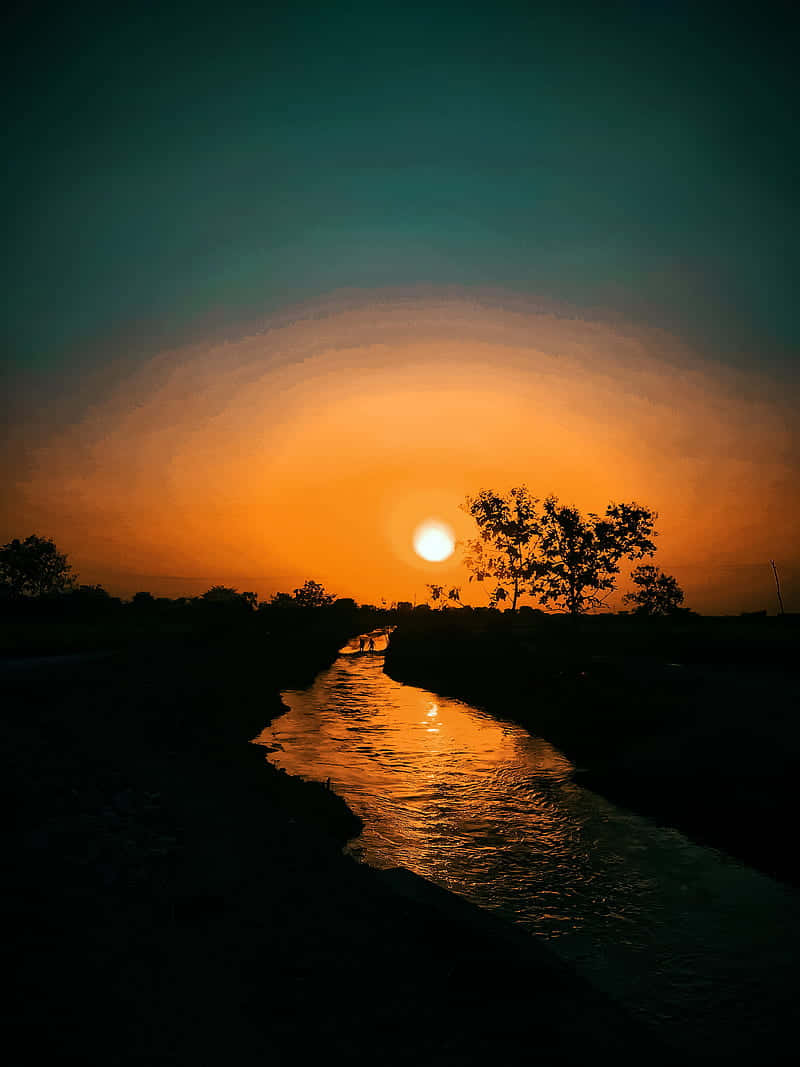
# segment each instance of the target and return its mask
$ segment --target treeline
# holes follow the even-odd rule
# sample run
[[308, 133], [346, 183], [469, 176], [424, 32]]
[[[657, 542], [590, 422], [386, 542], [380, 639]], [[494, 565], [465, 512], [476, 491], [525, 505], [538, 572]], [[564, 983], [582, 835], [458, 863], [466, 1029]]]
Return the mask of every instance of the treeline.
[[196, 620], [257, 618], [263, 620], [301, 621], [310, 617], [323, 615], [378, 625], [389, 616], [388, 610], [370, 605], [359, 605], [351, 598], [338, 598], [312, 578], [290, 593], [280, 592], [260, 603], [256, 593], [216, 584], [198, 596], [173, 598], [155, 595], [147, 590], [138, 591], [129, 599], [112, 596], [100, 585], [80, 584], [66, 555], [59, 551], [52, 539], [31, 535], [23, 540], [15, 539], [0, 548], [0, 612], [6, 619], [91, 620], [116, 618], [189, 622]]
[[[489, 582], [491, 608], [505, 602], [514, 614], [521, 597], [530, 597], [547, 609], [577, 617], [601, 609], [615, 589], [623, 561], [635, 562], [654, 555], [657, 512], [636, 502], [620, 503], [611, 501], [603, 514], [583, 513], [573, 506], [563, 505], [553, 493], [543, 499], [533, 496], [524, 484], [504, 493], [482, 488], [475, 497], [467, 496], [463, 508], [477, 524], [478, 536], [466, 542], [465, 564], [471, 581]], [[639, 615], [671, 615], [683, 612], [684, 594], [674, 577], [649, 564], [639, 564], [629, 574], [635, 590], [622, 599]], [[429, 586], [433, 600], [459, 602], [461, 592], [456, 588], [445, 595], [441, 586]]]

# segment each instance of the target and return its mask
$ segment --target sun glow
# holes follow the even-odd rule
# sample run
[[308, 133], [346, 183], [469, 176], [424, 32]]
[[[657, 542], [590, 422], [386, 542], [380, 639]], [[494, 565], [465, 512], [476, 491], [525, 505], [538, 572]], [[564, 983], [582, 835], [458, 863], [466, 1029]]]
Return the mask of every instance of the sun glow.
[[452, 529], [446, 524], [440, 521], [430, 519], [420, 524], [413, 533], [413, 545], [416, 552], [420, 557], [431, 562], [441, 562], [449, 558], [453, 553], [455, 545], [455, 539]]
[[[797, 496], [796, 390], [785, 382], [779, 394], [762, 378], [702, 361], [667, 333], [551, 312], [512, 295], [356, 294], [238, 327], [229, 342], [212, 337], [143, 357], [123, 353], [114, 369], [83, 380], [47, 415], [14, 418], [11, 459], [16, 479], [2, 493], [0, 544], [29, 529], [51, 535], [85, 582], [127, 598], [140, 589], [162, 596], [198, 595], [217, 584], [255, 591], [261, 600], [314, 578], [336, 595], [367, 603], [414, 601], [427, 581], [462, 587], [468, 604], [486, 604], [486, 589], [468, 579], [454, 545], [475, 537], [474, 523], [459, 505], [484, 487], [502, 490], [527, 482], [535, 496], [552, 492], [585, 511], [603, 510], [610, 499], [637, 499], [660, 512], [658, 564], [676, 576], [694, 610], [717, 613], [765, 606], [763, 560], [778, 557], [782, 584], [797, 581], [797, 545], [800, 541]], [[447, 537], [413, 538], [425, 520], [446, 527]]]

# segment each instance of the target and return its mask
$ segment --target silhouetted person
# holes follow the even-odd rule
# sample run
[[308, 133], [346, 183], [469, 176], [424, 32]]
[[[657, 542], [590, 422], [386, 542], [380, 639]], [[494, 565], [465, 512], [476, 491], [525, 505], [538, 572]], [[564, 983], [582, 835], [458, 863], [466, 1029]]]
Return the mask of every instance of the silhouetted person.
[[363, 635], [359, 637], [359, 652], [363, 652], [365, 647], [365, 638]]
[[368, 647], [368, 651], [372, 652], [373, 651], [375, 650], [375, 644], [374, 639], [371, 635], [369, 638]]

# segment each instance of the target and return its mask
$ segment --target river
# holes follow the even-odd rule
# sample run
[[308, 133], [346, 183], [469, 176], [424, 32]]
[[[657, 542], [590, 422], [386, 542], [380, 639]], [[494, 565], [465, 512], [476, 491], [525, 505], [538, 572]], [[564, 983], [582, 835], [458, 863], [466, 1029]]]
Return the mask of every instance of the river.
[[357, 859], [377, 867], [404, 867], [526, 928], [596, 985], [644, 1019], [676, 1047], [696, 1056], [764, 1055], [787, 1029], [794, 1010], [800, 919], [797, 892], [709, 848], [700, 847], [675, 830], [659, 827], [574, 784], [571, 763], [547, 742], [464, 703], [394, 681], [384, 673], [382, 654], [354, 654], [350, 647], [306, 691], [282, 694], [289, 709], [255, 740], [266, 746], [268, 759], [291, 774], [329, 783], [364, 821], [364, 832], [348, 848]]

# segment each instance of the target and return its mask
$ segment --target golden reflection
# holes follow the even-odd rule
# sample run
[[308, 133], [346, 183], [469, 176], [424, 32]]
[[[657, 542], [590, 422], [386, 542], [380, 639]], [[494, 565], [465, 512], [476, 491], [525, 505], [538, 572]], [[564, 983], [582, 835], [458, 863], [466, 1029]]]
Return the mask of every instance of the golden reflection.
[[552, 747], [510, 724], [496, 722], [472, 707], [391, 680], [370, 656], [345, 655], [307, 691], [282, 694], [292, 711], [274, 722], [255, 740], [271, 748], [268, 759], [291, 774], [320, 781], [330, 778], [336, 790], [366, 823], [359, 845], [369, 863], [379, 866], [403, 865], [445, 884], [483, 862], [493, 862], [499, 842], [536, 842], [536, 850], [559, 856], [569, 845], [568, 819], [553, 798], [552, 786], [570, 776], [571, 764]]

